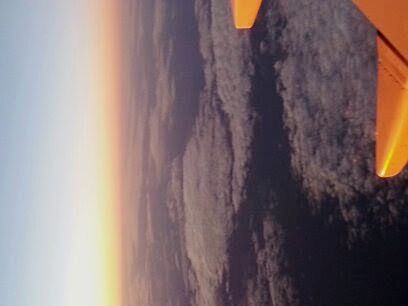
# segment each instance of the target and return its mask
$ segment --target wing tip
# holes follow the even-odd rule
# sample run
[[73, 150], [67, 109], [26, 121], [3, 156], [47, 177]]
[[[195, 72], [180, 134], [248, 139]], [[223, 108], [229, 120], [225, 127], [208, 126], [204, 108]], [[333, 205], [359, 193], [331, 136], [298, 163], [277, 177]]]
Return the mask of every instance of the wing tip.
[[236, 29], [240, 30], [251, 29], [254, 25], [260, 9], [263, 0], [232, 0], [232, 7], [234, 19], [234, 24]]
[[377, 40], [379, 61], [378, 68], [377, 103], [376, 163], [376, 172], [379, 177], [386, 178], [392, 177], [397, 175], [403, 170], [407, 163], [408, 159], [408, 66], [405, 60], [401, 57], [384, 37], [379, 36]]
[[377, 167], [376, 172], [377, 176], [381, 178], [391, 178], [396, 176], [401, 173], [405, 166], [404, 164], [404, 166], [397, 168], [391, 168], [383, 167], [381, 166]]

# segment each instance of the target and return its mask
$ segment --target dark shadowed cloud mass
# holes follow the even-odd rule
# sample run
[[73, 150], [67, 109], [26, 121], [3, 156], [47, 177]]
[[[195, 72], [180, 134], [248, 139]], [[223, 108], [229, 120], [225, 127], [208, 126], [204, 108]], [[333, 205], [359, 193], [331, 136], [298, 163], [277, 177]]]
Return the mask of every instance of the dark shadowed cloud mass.
[[[376, 56], [376, 30], [368, 23], [363, 15], [348, 1], [326, 1], [322, 3], [315, 1], [283, 1], [280, 5], [283, 12], [288, 16], [281, 38], [282, 47], [287, 56], [276, 65], [279, 77], [279, 88], [284, 101], [284, 114], [285, 124], [289, 131], [289, 141], [292, 151], [291, 160], [294, 173], [301, 178], [303, 185], [317, 207], [327, 198], [334, 198], [338, 200], [343, 218], [358, 232], [363, 234], [367, 225], [362, 220], [369, 213], [385, 226], [398, 221], [400, 210], [405, 210], [405, 203], [408, 197], [406, 174], [387, 183], [377, 178], [374, 173], [375, 120], [376, 100], [376, 77], [377, 73]], [[360, 197], [370, 197], [370, 204], [364, 207], [349, 204]]]
[[[395, 284], [404, 279], [404, 270], [377, 263], [390, 261], [403, 262], [408, 252], [401, 250], [399, 244], [408, 215], [406, 173], [392, 181], [381, 181], [374, 176], [373, 167], [376, 63], [375, 31], [349, 1], [265, 1], [254, 31], [236, 31], [232, 25], [229, 1], [167, 1], [129, 1], [126, 8], [127, 48], [126, 64], [129, 82], [126, 87], [124, 108], [125, 214], [126, 301], [130, 305], [352, 305], [377, 304], [401, 293]], [[383, 276], [393, 279], [385, 289], [381, 290]]]

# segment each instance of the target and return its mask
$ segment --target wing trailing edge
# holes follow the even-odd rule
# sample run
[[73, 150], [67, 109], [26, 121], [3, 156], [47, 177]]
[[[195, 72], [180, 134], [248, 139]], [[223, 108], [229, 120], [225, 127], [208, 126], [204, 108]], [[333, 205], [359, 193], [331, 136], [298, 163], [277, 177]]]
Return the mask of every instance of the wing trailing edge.
[[408, 159], [408, 66], [406, 63], [380, 35], [377, 39], [378, 55], [378, 74], [377, 97], [377, 122], [376, 145], [376, 171], [378, 176], [383, 177], [388, 177], [395, 176], [404, 169]]
[[376, 145], [376, 174], [381, 177], [391, 177], [400, 173], [408, 162], [408, 16], [408, 0], [352, 0], [380, 32], [377, 39], [378, 65]]

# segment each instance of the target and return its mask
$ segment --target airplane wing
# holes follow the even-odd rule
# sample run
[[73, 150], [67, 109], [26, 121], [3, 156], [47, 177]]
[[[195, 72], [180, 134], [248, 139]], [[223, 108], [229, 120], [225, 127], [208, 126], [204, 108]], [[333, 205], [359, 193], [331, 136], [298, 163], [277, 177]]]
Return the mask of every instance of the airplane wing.
[[407, 162], [408, 158], [408, 66], [385, 40], [380, 35], [377, 40], [378, 52], [378, 69], [377, 102], [377, 133], [376, 156], [376, 168], [377, 174], [381, 177], [388, 177], [396, 175], [403, 169]]
[[381, 177], [390, 177], [396, 175], [403, 170], [408, 160], [408, 15], [408, 0], [352, 0], [376, 27], [380, 33], [377, 39], [378, 65], [377, 110], [376, 153], [376, 174]]
[[408, 55], [408, 1], [404, 0], [352, 0], [385, 37], [390, 41], [395, 48], [402, 54]]
[[261, 5], [263, 0], [231, 0], [233, 14], [235, 27], [238, 29], [248, 29], [253, 27]]

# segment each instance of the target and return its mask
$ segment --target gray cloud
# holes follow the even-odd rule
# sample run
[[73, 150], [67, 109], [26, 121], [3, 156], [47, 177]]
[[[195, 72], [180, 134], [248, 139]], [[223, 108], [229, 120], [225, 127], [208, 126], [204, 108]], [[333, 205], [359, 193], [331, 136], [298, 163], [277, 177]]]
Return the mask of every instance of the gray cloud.
[[[200, 48], [204, 63], [204, 72], [205, 84], [201, 95], [199, 112], [193, 133], [183, 158], [183, 188], [185, 211], [185, 232], [187, 253], [195, 275], [190, 285], [195, 288], [195, 305], [220, 305], [233, 302], [223, 299], [222, 294], [228, 296], [231, 289], [224, 281], [229, 278], [230, 268], [229, 258], [236, 255], [229, 253], [228, 248], [234, 226], [234, 219], [247, 199], [246, 190], [246, 181], [249, 171], [248, 165], [252, 157], [252, 141], [257, 115], [252, 106], [252, 80], [255, 70], [249, 32], [237, 32], [232, 26], [229, 3], [222, 1], [197, 1], [195, 5], [200, 37]], [[264, 242], [260, 245], [256, 234], [249, 245], [253, 244], [259, 273], [253, 278], [248, 279], [243, 304], [248, 305], [267, 305], [261, 301], [273, 301], [275, 305], [296, 305], [296, 291], [290, 277], [283, 268], [285, 261], [281, 233], [277, 222], [270, 216], [264, 222], [264, 234], [260, 239]]]
[[251, 109], [251, 78], [254, 73], [254, 65], [252, 61], [249, 33], [237, 32], [233, 27], [229, 1], [196, 1], [195, 7], [198, 20], [200, 39], [200, 48], [205, 64], [204, 69], [206, 86], [206, 92], [219, 98], [221, 110], [226, 113], [226, 123], [230, 127], [234, 157], [233, 172], [233, 201], [235, 210], [238, 210], [243, 194], [238, 193], [243, 190], [247, 172], [247, 163], [251, 155], [250, 147], [253, 134], [253, 127], [255, 119], [255, 114]]
[[259, 272], [256, 278], [248, 281], [247, 305], [289, 305], [299, 305], [299, 300], [297, 291], [292, 279], [287, 271], [289, 264], [286, 258], [283, 245], [285, 239], [283, 231], [278, 222], [271, 214], [266, 214], [262, 223], [263, 230], [260, 238], [254, 233], [252, 238], [256, 256], [256, 262]]
[[[280, 92], [284, 101], [284, 120], [289, 133], [289, 142], [292, 149], [291, 160], [295, 175], [301, 178], [304, 187], [316, 208], [327, 198], [333, 198], [338, 200], [343, 218], [357, 234], [364, 234], [367, 226], [363, 219], [370, 215], [371, 220], [385, 226], [396, 222], [397, 211], [401, 210], [408, 193], [403, 183], [407, 177], [406, 173], [388, 183], [377, 179], [374, 172], [374, 157], [376, 82], [376, 31], [350, 1], [304, 1], [280, 1], [278, 6], [280, 13], [285, 19], [285, 26], [281, 36], [281, 44], [286, 57], [276, 65], [280, 82]], [[362, 197], [376, 199], [363, 208], [359, 203], [352, 203]], [[274, 25], [273, 20], [269, 20], [270, 32]]]
[[[362, 237], [369, 229], [401, 222], [407, 197], [406, 174], [395, 180], [384, 183], [375, 178], [373, 171], [375, 76], [375, 32], [349, 2], [300, 0], [264, 2], [261, 29], [264, 33], [264, 41], [253, 43], [253, 32], [235, 30], [232, 25], [229, 2], [196, 0], [189, 11], [181, 12], [186, 3], [175, 1], [139, 1], [129, 11], [130, 28], [128, 70], [130, 82], [127, 87], [124, 119], [126, 172], [125, 186], [129, 208], [129, 239], [131, 247], [126, 250], [130, 265], [127, 297], [130, 305], [297, 305], [302, 303], [292, 267], [295, 256], [289, 257], [287, 231], [281, 219], [298, 214], [285, 212], [286, 205], [295, 210], [302, 207], [284, 201], [297, 201], [296, 197], [283, 197], [283, 202], [269, 203], [273, 179], [279, 181], [275, 172], [253, 190], [248, 187], [250, 179], [259, 180], [250, 177], [256, 159], [254, 144], [256, 126], [263, 114], [254, 110], [254, 88], [259, 54], [282, 59], [274, 66], [262, 68], [276, 72], [283, 101], [285, 124], [288, 132], [291, 166], [294, 174], [300, 181], [310, 200], [310, 207], [318, 213], [327, 199], [333, 200], [353, 237]], [[232, 265], [236, 254], [231, 245], [239, 239], [245, 242], [245, 250], [239, 250], [248, 255], [247, 263], [255, 269], [250, 273], [239, 265]], [[241, 220], [247, 217], [246, 213], [259, 217], [245, 229], [245, 238], [237, 235]], [[308, 247], [308, 238], [293, 230], [292, 235]], [[186, 16], [195, 20], [188, 20], [188, 27], [182, 22]], [[232, 295], [240, 289], [238, 299]], [[278, 211], [285, 216], [279, 220]], [[295, 267], [302, 267], [303, 260]], [[364, 205], [358, 203], [364, 197]]]
[[372, 182], [363, 181], [373, 176], [373, 153], [376, 69], [375, 60], [375, 30], [368, 25], [350, 3], [341, 1], [327, 1], [322, 4], [315, 1], [305, 1], [300, 5], [304, 8], [294, 11], [292, 3], [282, 3], [282, 8], [290, 17], [282, 34], [282, 44], [288, 55], [284, 61], [278, 65], [279, 74], [281, 81], [281, 92], [284, 99], [285, 113], [285, 122], [290, 132], [290, 142], [294, 152], [292, 158], [293, 167], [298, 174], [303, 175], [305, 186], [309, 187], [315, 198], [321, 198], [323, 193], [334, 194], [348, 199], [358, 190], [371, 188]]
[[232, 221], [233, 209], [231, 195], [232, 148], [228, 145], [229, 141], [226, 128], [222, 124], [220, 115], [212, 110], [207, 100], [197, 120], [197, 127], [187, 148], [183, 161], [183, 191], [185, 207], [185, 232], [187, 253], [196, 276], [199, 289], [196, 298], [197, 305], [216, 305], [217, 297], [217, 290], [220, 285], [227, 262], [227, 241], [232, 229]]

